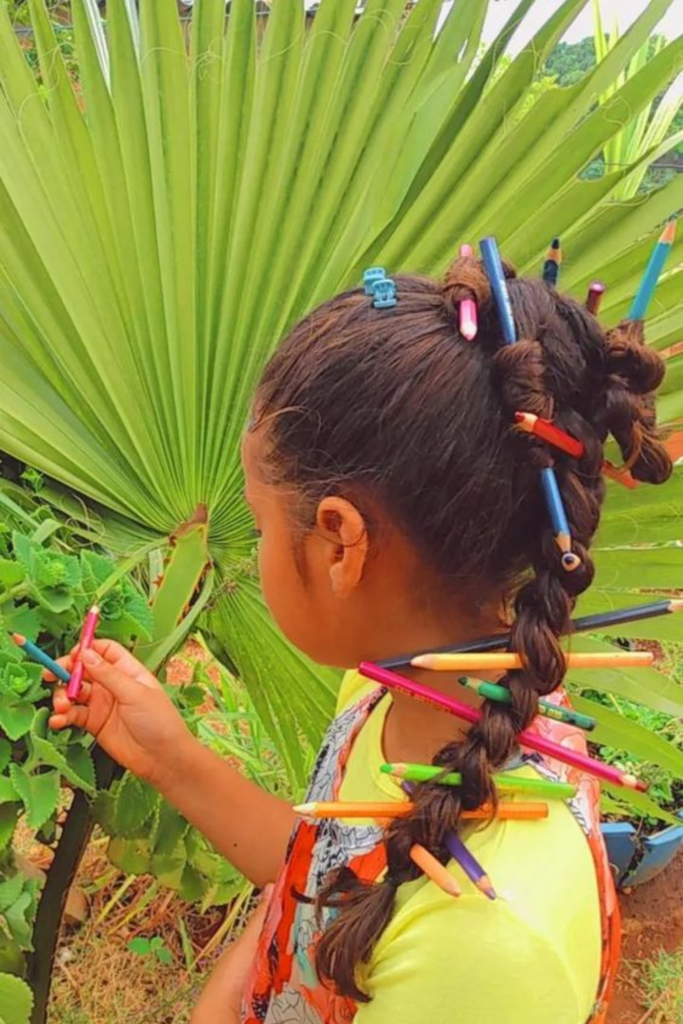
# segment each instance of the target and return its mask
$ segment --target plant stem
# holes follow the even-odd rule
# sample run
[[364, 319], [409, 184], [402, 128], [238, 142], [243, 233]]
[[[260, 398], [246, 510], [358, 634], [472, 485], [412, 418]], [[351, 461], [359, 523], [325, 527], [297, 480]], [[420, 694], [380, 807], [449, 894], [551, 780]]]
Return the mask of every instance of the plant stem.
[[[46, 1024], [52, 974], [62, 916], [68, 892], [73, 882], [92, 830], [93, 822], [89, 800], [83, 792], [77, 792], [71, 805], [39, 903], [34, 930], [34, 950], [29, 959], [28, 979], [33, 991], [35, 999], [30, 1024]], [[94, 754], [95, 767], [99, 789], [108, 789], [120, 768], [100, 748], [96, 748]]]

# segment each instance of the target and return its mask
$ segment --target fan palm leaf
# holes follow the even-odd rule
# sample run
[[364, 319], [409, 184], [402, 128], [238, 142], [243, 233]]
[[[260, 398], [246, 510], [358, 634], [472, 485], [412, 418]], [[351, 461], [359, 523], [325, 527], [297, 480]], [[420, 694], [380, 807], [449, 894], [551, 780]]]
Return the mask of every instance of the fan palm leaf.
[[[561, 232], [568, 256], [562, 283], [579, 295], [595, 275], [608, 281], [607, 318], [623, 316], [662, 219], [683, 205], [683, 179], [615, 206], [611, 197], [632, 166], [589, 182], [578, 177], [585, 164], [663, 91], [683, 66], [683, 39], [668, 44], [621, 84], [619, 72], [639, 51], [672, 0], [654, 0], [586, 78], [569, 89], [553, 88], [529, 108], [525, 102], [535, 74], [587, 1], [566, 0], [501, 74], [495, 72], [515, 30], [539, 0], [524, 0], [478, 61], [488, 0], [456, 4], [443, 24], [441, 0], [422, 0], [406, 12], [405, 0], [369, 0], [357, 18], [355, 0], [324, 0], [314, 19], [306, 19], [300, 0], [273, 3], [262, 39], [251, 0], [233, 0], [226, 28], [223, 0], [201, 0], [195, 6], [188, 50], [174, 0], [151, 0], [110, 2], [105, 30], [94, 0], [72, 0], [81, 85], [74, 91], [42, 1], [29, 0], [42, 81], [39, 85], [25, 61], [3, 6], [0, 12], [0, 449], [31, 464], [96, 507], [112, 546], [127, 552], [157, 536], [161, 547], [185, 524], [207, 519], [209, 557], [216, 566], [216, 590], [207, 596], [209, 628], [247, 681], [295, 776], [303, 772], [300, 738], [314, 742], [333, 708], [335, 675], [313, 667], [287, 647], [268, 620], [252, 577], [250, 521], [242, 494], [239, 446], [255, 381], [284, 331], [316, 303], [356, 281], [367, 263], [439, 274], [458, 245], [495, 231], [507, 256], [528, 271], [540, 266], [549, 235]], [[680, 337], [683, 315], [680, 242], [658, 294], [649, 331], [651, 343], [664, 350]], [[673, 360], [672, 384], [661, 399], [665, 420], [683, 417], [680, 360]], [[663, 588], [673, 571], [666, 555], [652, 583]], [[654, 511], [643, 533], [660, 523]], [[655, 159], [655, 144], [640, 159]]]

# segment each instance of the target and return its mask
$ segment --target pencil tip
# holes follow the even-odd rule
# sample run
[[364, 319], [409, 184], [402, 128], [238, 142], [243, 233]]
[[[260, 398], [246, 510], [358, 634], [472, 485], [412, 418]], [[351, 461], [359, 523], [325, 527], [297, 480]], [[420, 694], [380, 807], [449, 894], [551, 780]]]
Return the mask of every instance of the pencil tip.
[[295, 814], [303, 816], [309, 815], [315, 811], [315, 803], [306, 803], [302, 804], [293, 806], [293, 810]]
[[559, 249], [560, 247], [560, 241], [559, 237], [554, 237], [552, 240], [551, 247], [554, 249]]
[[26, 642], [26, 637], [18, 633], [12, 633], [11, 637], [14, 643], [19, 646], [24, 646]]
[[497, 895], [493, 887], [487, 887], [482, 890], [488, 898], [493, 901], [497, 899]]
[[385, 774], [393, 774], [399, 766], [387, 763], [385, 763], [380, 765], [380, 771]]
[[677, 219], [675, 216], [668, 221], [659, 240], [661, 243], [672, 244], [675, 240], [677, 225]]
[[669, 611], [673, 613], [683, 611], [683, 600], [673, 600], [669, 602]]

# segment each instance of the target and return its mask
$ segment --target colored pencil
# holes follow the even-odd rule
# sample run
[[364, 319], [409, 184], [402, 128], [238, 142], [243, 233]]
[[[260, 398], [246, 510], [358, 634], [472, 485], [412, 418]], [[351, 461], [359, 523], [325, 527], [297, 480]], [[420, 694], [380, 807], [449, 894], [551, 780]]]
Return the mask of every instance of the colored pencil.
[[450, 896], [458, 897], [463, 893], [456, 880], [451, 876], [446, 867], [439, 862], [425, 847], [419, 844], [414, 844], [410, 851], [410, 857], [416, 865], [426, 876]]
[[638, 481], [634, 479], [631, 473], [628, 469], [615, 467], [611, 462], [604, 460], [602, 466], [602, 470], [603, 474], [618, 483], [630, 489], [636, 489], [638, 486]]
[[501, 324], [504, 339], [507, 344], [516, 343], [517, 335], [507, 283], [499, 250], [495, 238], [491, 236], [480, 241], [480, 249], [485, 268], [491, 287]]
[[[556, 448], [577, 459], [583, 456], [585, 449], [582, 443], [549, 421], [530, 413], [516, 412], [515, 419], [518, 429], [528, 433], [532, 433]], [[606, 460], [602, 463], [602, 471], [605, 475], [631, 489], [637, 488], [637, 483], [628, 470], [619, 470]]]
[[667, 258], [673, 246], [675, 238], [677, 221], [675, 217], [668, 221], [659, 239], [654, 248], [628, 315], [629, 320], [643, 320], [653, 297]]
[[464, 843], [456, 833], [451, 831], [446, 835], [445, 842], [448, 849], [452, 856], [477, 888], [492, 900], [496, 900], [496, 893], [489, 877], [474, 855], [468, 850]]
[[[410, 802], [312, 802], [292, 807], [294, 813], [303, 817], [318, 818], [385, 819], [407, 816], [413, 812], [415, 806]], [[463, 820], [485, 820], [492, 817], [503, 820], [533, 820], [548, 817], [548, 805], [543, 802], [531, 801], [515, 803], [499, 803], [494, 816], [489, 805], [472, 810], [464, 811], [461, 816]]]
[[56, 661], [52, 658], [36, 644], [30, 641], [22, 635], [17, 633], [13, 633], [12, 638], [13, 642], [24, 651], [27, 657], [46, 668], [61, 681], [68, 683], [71, 677], [69, 673]]
[[[592, 731], [597, 725], [596, 719], [567, 708], [539, 698], [539, 713], [545, 717], [572, 725], [587, 731]], [[460, 677], [459, 682], [464, 686], [477, 692], [483, 698], [507, 704], [511, 703], [511, 693], [506, 687], [496, 684], [467, 677]]]
[[[493, 777], [497, 789], [502, 793], [512, 793], [516, 792], [528, 794], [533, 797], [563, 799], [572, 798], [576, 793], [577, 787], [571, 784], [544, 779], [529, 778], [497, 772]], [[440, 785], [458, 786], [462, 784], [462, 775], [458, 772], [443, 773], [443, 769], [437, 766], [408, 764], [399, 762], [391, 764], [382, 764], [379, 769], [384, 773], [413, 782], [433, 782]]]
[[71, 700], [75, 700], [79, 695], [81, 690], [83, 674], [82, 653], [91, 647], [99, 619], [100, 611], [97, 606], [92, 606], [89, 610], [84, 621], [77, 651], [72, 665], [71, 678], [67, 688], [67, 697]]
[[[571, 623], [571, 634], [609, 628], [615, 626], [670, 614], [674, 614], [683, 611], [683, 600], [661, 600], [576, 618]], [[462, 653], [495, 651], [507, 647], [510, 641], [510, 632], [505, 632], [475, 639], [458, 644], [408, 653], [378, 662], [380, 667], [391, 669], [399, 668], [410, 664], [414, 658], [426, 654]]]
[[[548, 757], [573, 766], [584, 772], [592, 774], [614, 784], [641, 791], [647, 791], [647, 785], [634, 777], [602, 763], [580, 752], [553, 742], [536, 733], [527, 730], [519, 734], [518, 738], [521, 745], [534, 750]], [[482, 716], [480, 711], [430, 688], [371, 663], [363, 662], [359, 667], [360, 674], [391, 690], [398, 691], [442, 709], [472, 724], [478, 723]]]
[[597, 317], [599, 312], [603, 297], [607, 287], [601, 282], [597, 281], [593, 281], [590, 285], [586, 301], [586, 306], [587, 310]]
[[560, 239], [556, 237], [552, 241], [544, 263], [542, 275], [542, 280], [556, 288], [559, 277], [560, 268], [562, 261], [562, 252], [560, 243]]
[[522, 412], [516, 412], [514, 418], [519, 430], [532, 434], [551, 444], [556, 448], [577, 459], [583, 456], [585, 449], [582, 443], [549, 421], [530, 413]]
[[562, 566], [566, 571], [571, 572], [577, 569], [581, 564], [581, 560], [571, 549], [571, 536], [567, 517], [554, 469], [550, 467], [541, 469], [541, 481], [548, 510], [555, 534], [555, 540], [562, 554]]
[[[513, 652], [497, 653], [487, 653], [472, 652], [468, 653], [425, 654], [414, 657], [411, 662], [412, 667], [438, 671], [475, 671], [491, 669], [505, 671], [523, 668], [524, 662], [521, 656]], [[574, 669], [644, 667], [652, 664], [654, 657], [650, 651], [611, 651], [609, 652], [565, 653], [567, 666]]]
[[[459, 304], [459, 328], [460, 332], [467, 340], [472, 341], [476, 337], [478, 329], [478, 318], [477, 305], [475, 301], [471, 299], [462, 299]], [[473, 258], [473, 248], [469, 245], [462, 245], [460, 248], [460, 257], [464, 259], [469, 259]]]

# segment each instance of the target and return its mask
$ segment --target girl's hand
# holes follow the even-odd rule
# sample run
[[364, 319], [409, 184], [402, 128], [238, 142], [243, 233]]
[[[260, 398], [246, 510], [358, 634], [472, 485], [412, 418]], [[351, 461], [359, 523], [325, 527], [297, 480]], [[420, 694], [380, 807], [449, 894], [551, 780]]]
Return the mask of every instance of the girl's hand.
[[[54, 713], [50, 719], [51, 728], [58, 729], [73, 726], [83, 728], [95, 737], [102, 748], [120, 764], [158, 788], [173, 771], [181, 751], [194, 741], [180, 715], [156, 678], [120, 644], [104, 639], [94, 640], [91, 650], [83, 652], [84, 680], [80, 694], [73, 704], [67, 697], [65, 688], [59, 685], [53, 696]], [[76, 647], [69, 655], [59, 661], [70, 672]], [[45, 678], [53, 682], [55, 677], [47, 673]]]
[[250, 919], [243, 933], [223, 954], [211, 974], [210, 978], [192, 1015], [190, 1024], [216, 1024], [219, 1020], [223, 1024], [239, 1024], [241, 1013], [241, 1004], [247, 981], [255, 959], [258, 942], [267, 912], [273, 887], [269, 884], [263, 892], [259, 906]]

